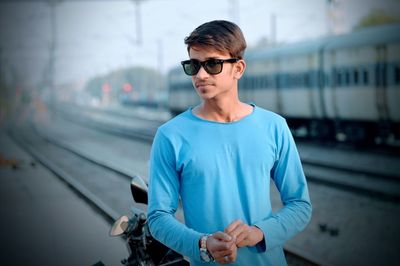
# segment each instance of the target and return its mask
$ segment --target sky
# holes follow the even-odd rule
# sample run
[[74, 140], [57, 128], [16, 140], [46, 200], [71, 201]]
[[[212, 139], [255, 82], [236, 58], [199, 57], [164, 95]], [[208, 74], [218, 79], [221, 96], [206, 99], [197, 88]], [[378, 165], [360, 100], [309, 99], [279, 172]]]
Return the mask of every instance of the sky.
[[[336, 4], [328, 8], [326, 0], [205, 0], [201, 1], [169, 0], [140, 0], [140, 14], [141, 36], [139, 43], [137, 28], [137, 6], [134, 0], [60, 0], [55, 6], [55, 84], [63, 84], [73, 82], [83, 82], [97, 75], [101, 75], [120, 68], [132, 66], [144, 66], [158, 69], [164, 73], [188, 57], [183, 40], [193, 29], [205, 22], [216, 19], [224, 19], [236, 22], [243, 31], [249, 47], [255, 46], [262, 40], [274, 40], [278, 43], [297, 42], [321, 37], [331, 33], [344, 33], [350, 31], [355, 24], [372, 9], [377, 8], [382, 9], [397, 16], [400, 12], [400, 0], [336, 0]], [[51, 22], [51, 9], [48, 1], [0, 1], [0, 71], [16, 71], [20, 83], [39, 85], [43, 80], [46, 72], [49, 68], [49, 56], [52, 37]], [[275, 20], [275, 31], [273, 26]]]

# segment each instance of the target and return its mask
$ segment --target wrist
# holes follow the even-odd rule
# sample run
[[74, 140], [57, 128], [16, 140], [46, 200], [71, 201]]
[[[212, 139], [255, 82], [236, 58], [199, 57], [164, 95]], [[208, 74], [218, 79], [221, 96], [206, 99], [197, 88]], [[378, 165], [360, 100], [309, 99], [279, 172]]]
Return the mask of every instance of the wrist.
[[212, 236], [208, 234], [202, 236], [199, 241], [200, 257], [201, 261], [206, 262], [211, 262], [215, 261], [213, 257], [207, 248], [207, 241], [209, 236]]
[[253, 229], [255, 233], [255, 241], [254, 245], [256, 245], [262, 241], [264, 240], [264, 234], [262, 230], [258, 227], [256, 226], [252, 226]]

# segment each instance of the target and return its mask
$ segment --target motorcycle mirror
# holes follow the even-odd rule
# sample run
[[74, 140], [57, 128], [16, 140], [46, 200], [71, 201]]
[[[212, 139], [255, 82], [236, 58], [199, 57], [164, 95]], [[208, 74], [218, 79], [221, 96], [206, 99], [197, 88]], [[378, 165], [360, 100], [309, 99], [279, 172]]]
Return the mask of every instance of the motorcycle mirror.
[[148, 202], [147, 184], [145, 182], [140, 176], [134, 176], [131, 181], [131, 191], [133, 198], [135, 202], [140, 203], [147, 204]]
[[114, 223], [111, 229], [110, 234], [112, 236], [116, 236], [120, 235], [124, 233], [128, 227], [129, 223], [128, 224], [129, 219], [128, 216], [124, 216], [126, 215], [122, 216], [117, 220]]

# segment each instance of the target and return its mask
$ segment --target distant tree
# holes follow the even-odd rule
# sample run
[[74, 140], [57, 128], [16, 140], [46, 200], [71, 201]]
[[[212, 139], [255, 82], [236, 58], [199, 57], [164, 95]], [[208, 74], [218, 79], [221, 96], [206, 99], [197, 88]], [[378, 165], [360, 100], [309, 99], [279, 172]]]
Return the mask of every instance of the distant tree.
[[166, 86], [167, 86], [165, 77], [159, 72], [153, 69], [139, 66], [134, 67], [119, 69], [103, 75], [92, 78], [87, 84], [85, 90], [94, 97], [101, 98], [102, 94], [102, 88], [106, 83], [111, 87], [110, 94], [111, 98], [117, 99], [120, 94], [123, 93], [123, 88], [124, 84], [130, 84], [135, 92], [143, 96], [151, 95], [153, 96], [158, 93], [166, 90]]
[[380, 9], [374, 9], [366, 16], [361, 19], [354, 28], [357, 29], [369, 27], [378, 25], [396, 23], [400, 23], [400, 18], [397, 14], [397, 16], [392, 15], [385, 11]]

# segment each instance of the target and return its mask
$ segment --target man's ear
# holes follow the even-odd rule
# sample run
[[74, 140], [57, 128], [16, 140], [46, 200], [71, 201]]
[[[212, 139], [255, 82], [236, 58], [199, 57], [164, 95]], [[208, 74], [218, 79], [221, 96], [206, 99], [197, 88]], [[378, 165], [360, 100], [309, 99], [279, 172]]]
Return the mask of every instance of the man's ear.
[[244, 73], [246, 66], [246, 64], [244, 60], [242, 59], [240, 60], [235, 64], [234, 71], [234, 77], [239, 80]]

